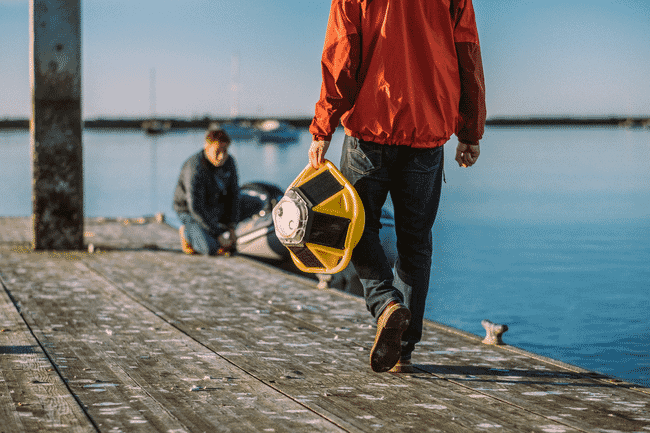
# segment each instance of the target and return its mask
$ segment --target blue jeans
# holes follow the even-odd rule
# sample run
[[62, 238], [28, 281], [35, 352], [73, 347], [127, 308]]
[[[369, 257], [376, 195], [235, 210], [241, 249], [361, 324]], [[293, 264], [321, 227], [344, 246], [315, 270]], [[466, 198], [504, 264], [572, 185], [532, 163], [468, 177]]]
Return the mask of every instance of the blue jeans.
[[216, 234], [203, 229], [189, 213], [182, 213], [177, 215], [185, 227], [185, 235], [186, 239], [197, 253], [205, 255], [216, 255], [221, 245], [218, 238], [221, 233]]
[[[442, 146], [431, 149], [415, 149], [405, 146], [382, 145], [346, 136], [343, 145], [340, 167], [343, 174], [354, 186], [362, 201], [366, 217], [364, 232], [352, 255], [352, 262], [364, 288], [364, 295], [367, 307], [376, 321], [390, 301], [400, 301], [410, 309], [412, 317], [409, 327], [402, 336], [402, 359], [409, 359], [416, 343], [421, 340], [425, 305], [429, 285], [432, 250], [432, 229], [438, 209], [441, 190], [444, 159]], [[381, 210], [389, 192], [394, 206], [398, 258], [392, 269], [382, 248], [379, 235]]]

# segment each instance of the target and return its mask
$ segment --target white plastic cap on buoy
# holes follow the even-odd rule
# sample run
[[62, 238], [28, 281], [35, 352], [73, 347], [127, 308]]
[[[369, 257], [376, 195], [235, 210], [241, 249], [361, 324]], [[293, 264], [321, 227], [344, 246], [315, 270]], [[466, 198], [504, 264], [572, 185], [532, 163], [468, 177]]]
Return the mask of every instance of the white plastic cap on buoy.
[[288, 191], [282, 199], [278, 203], [273, 211], [273, 215], [276, 232], [282, 243], [290, 245], [300, 244], [304, 238], [307, 225], [307, 220], [309, 211], [306, 203], [298, 194], [293, 191]]
[[299, 228], [300, 218], [300, 211], [297, 205], [293, 202], [289, 200], [284, 199], [279, 203], [278, 218], [278, 229], [284, 237], [289, 238], [294, 237]]

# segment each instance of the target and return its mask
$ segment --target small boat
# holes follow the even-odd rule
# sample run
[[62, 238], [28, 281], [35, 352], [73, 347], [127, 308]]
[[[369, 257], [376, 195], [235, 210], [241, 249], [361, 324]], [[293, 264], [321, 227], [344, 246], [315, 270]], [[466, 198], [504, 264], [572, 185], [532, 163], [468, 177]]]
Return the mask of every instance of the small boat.
[[257, 130], [257, 134], [260, 142], [285, 143], [298, 141], [301, 132], [288, 123], [273, 119], [259, 122], [254, 126]]
[[255, 139], [257, 135], [257, 132], [250, 121], [239, 119], [232, 119], [231, 121], [225, 122], [211, 122], [209, 129], [220, 129], [226, 132], [231, 139], [232, 140], [246, 140]]
[[242, 254], [276, 262], [284, 262], [290, 259], [288, 251], [280, 242], [276, 236], [272, 216], [272, 209], [283, 196], [285, 192], [275, 185], [263, 182], [252, 182], [240, 186], [239, 211], [239, 222], [235, 231], [237, 238], [237, 252]]
[[147, 120], [143, 121], [141, 125], [142, 129], [149, 135], [157, 135], [169, 131], [171, 128], [171, 121], [169, 120], [164, 121], [157, 119], [156, 112], [156, 83], [155, 68], [152, 68], [150, 72], [150, 103], [151, 117]]
[[[240, 221], [235, 230], [237, 238], [237, 250], [239, 254], [250, 256], [293, 271], [299, 272], [292, 262], [288, 251], [276, 236], [272, 215], [272, 209], [284, 195], [284, 191], [274, 184], [263, 182], [251, 182], [240, 186]], [[341, 272], [331, 275], [317, 275], [321, 282], [325, 281], [328, 287], [335, 288], [359, 296], [363, 296], [363, 290], [355, 269], [351, 264]], [[383, 248], [391, 264], [395, 262], [397, 255], [395, 244], [395, 227], [393, 213], [385, 206], [382, 210], [380, 236]]]
[[150, 120], [142, 122], [142, 128], [147, 134], [154, 135], [160, 134], [169, 131], [171, 128], [171, 121], [163, 121], [155, 119]]

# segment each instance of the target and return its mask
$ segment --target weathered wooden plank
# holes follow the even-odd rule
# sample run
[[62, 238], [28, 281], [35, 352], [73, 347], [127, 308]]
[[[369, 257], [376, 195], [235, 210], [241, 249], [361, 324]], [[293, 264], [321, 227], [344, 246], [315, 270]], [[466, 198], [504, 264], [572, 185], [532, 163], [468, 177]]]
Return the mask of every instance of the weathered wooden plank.
[[[424, 340], [414, 355], [419, 372], [412, 375], [375, 375], [367, 366], [368, 349], [374, 337], [374, 325], [360, 300], [329, 291], [313, 291], [313, 282], [306, 282], [239, 258], [210, 258], [182, 255], [171, 252], [133, 251], [137, 248], [177, 250], [178, 233], [164, 224], [121, 224], [127, 230], [143, 230], [129, 241], [123, 239], [131, 233], [112, 234], [115, 222], [104, 222], [93, 238], [99, 246], [105, 241], [106, 250], [122, 249], [119, 253], [84, 255], [76, 257], [107, 278], [109, 288], [118, 287], [163, 321], [233, 367], [302, 405], [300, 410], [309, 410], [351, 431], [373, 431], [392, 427], [398, 430], [412, 429], [427, 431], [644, 431], [650, 426], [647, 394], [633, 389], [629, 384], [617, 384], [590, 375], [585, 371], [507, 346], [497, 347], [481, 345], [481, 338], [432, 323], [426, 323]], [[183, 372], [183, 362], [174, 359], [174, 350], [155, 349], [160, 352], [150, 364], [141, 363], [135, 374], [123, 359], [137, 359], [144, 334], [131, 332], [132, 339], [115, 344], [116, 332], [102, 345], [113, 344], [104, 355], [137, 383], [161, 383], [153, 368], [162, 364], [167, 371], [180, 367]], [[164, 335], [152, 334], [148, 346], [165, 348], [169, 344]], [[102, 359], [88, 358], [85, 349], [75, 352], [93, 366]], [[163, 396], [150, 399], [164, 408]], [[192, 352], [177, 351], [187, 355], [185, 361], [192, 362]], [[67, 340], [81, 333], [68, 331]], [[158, 233], [145, 241], [148, 231]], [[115, 314], [134, 315], [126, 310]], [[236, 416], [248, 419], [244, 411]], [[0, 264], [4, 261], [0, 247]]]
[[[648, 394], [632, 391], [624, 384], [617, 384], [592, 378], [586, 371], [578, 369], [571, 370], [561, 364], [508, 347], [499, 347], [483, 345], [478, 337], [469, 338], [461, 333], [437, 332], [423, 344], [416, 356], [425, 362], [420, 365], [423, 370], [484, 395], [506, 400], [517, 406], [530, 408], [552, 419], [565, 419], [577, 428], [590, 429], [608, 427], [622, 431], [632, 431], [648, 427]], [[318, 310], [334, 310], [338, 307], [323, 299], [324, 292], [317, 292], [316, 298], [290, 309], [292, 315], [315, 327], [323, 327], [322, 318], [329, 316], [316, 314]], [[372, 342], [372, 333], [368, 333], [363, 325], [347, 329], [347, 339], [354, 341], [367, 341], [366, 347]], [[275, 296], [284, 294], [291, 299], [289, 303], [305, 296], [305, 290], [296, 292], [283, 287]], [[200, 272], [184, 263], [181, 268], [193, 275], [192, 284], [197, 285]], [[210, 311], [216, 311], [219, 305], [211, 305], [194, 315], [207, 318]], [[335, 317], [331, 326], [338, 334], [346, 324], [337, 321]], [[173, 284], [188, 293], [192, 290], [181, 279]], [[228, 301], [241, 294], [240, 289], [228, 294]], [[280, 304], [278, 299], [271, 296], [272, 307], [277, 309]], [[204, 276], [209, 280], [214, 272], [206, 268]], [[351, 321], [347, 317], [348, 324], [364, 320], [358, 317]], [[451, 373], [445, 365], [453, 360]], [[356, 309], [356, 314], [367, 314], [361, 309]], [[224, 279], [221, 269], [218, 277], [220, 281]], [[252, 281], [256, 288], [263, 282]], [[141, 268], [151, 268], [146, 264], [140, 264]], [[270, 287], [265, 293], [272, 293], [274, 288]], [[312, 319], [319, 316], [318, 324]], [[235, 262], [231, 261], [231, 267], [236, 267]], [[588, 407], [583, 406], [585, 402], [589, 402]], [[239, 279], [255, 278], [246, 276]], [[195, 298], [194, 309], [198, 305]], [[438, 331], [445, 328], [438, 326]], [[436, 327], [431, 324], [428, 329]], [[504, 388], [511, 392], [505, 393]]]
[[32, 335], [5, 290], [4, 281], [0, 287], [0, 418], [2, 422], [0, 432], [39, 432], [44, 431], [87, 432], [96, 430], [55, 370], [36, 340]]
[[423, 370], [489, 396], [493, 396], [523, 407], [532, 408], [538, 413], [542, 413], [573, 426], [588, 430], [607, 429], [611, 431], [637, 431], [650, 428], [650, 396], [634, 385], [613, 381], [577, 368], [564, 365], [505, 346], [486, 346], [478, 343], [463, 345], [441, 337], [439, 347], [428, 358], [439, 358], [438, 362], [421, 365]]
[[[532, 408], [535, 412], [553, 419], [559, 419], [577, 428], [588, 429], [607, 428], [618, 431], [635, 431], [650, 428], [650, 398], [648, 389], [602, 376], [564, 363], [527, 352], [511, 346], [493, 346], [481, 344], [483, 338], [428, 321], [425, 325], [424, 340], [414, 354], [414, 361], [420, 369], [483, 394], [498, 398], [524, 408]], [[360, 327], [346, 327], [339, 323], [337, 333], [352, 341], [370, 341]], [[296, 313], [306, 321], [314, 308], [304, 308]], [[359, 317], [349, 317], [350, 322], [363, 320]]]
[[0, 243], [25, 244], [29, 244], [31, 241], [31, 236], [30, 219], [22, 217], [0, 217]]
[[163, 217], [144, 217], [140, 218], [131, 218], [109, 219], [99, 218], [87, 219], [85, 223], [85, 241], [88, 246], [92, 244], [95, 251], [122, 249], [180, 250], [180, 244], [178, 231], [161, 221]]
[[[414, 354], [414, 361], [421, 371], [430, 373], [482, 394], [499, 399], [578, 428], [589, 430], [608, 427], [611, 431], [636, 431], [650, 428], [650, 400], [647, 389], [608, 378], [594, 373], [509, 346], [489, 346], [481, 343], [482, 338], [430, 322], [426, 322], [424, 340]], [[331, 320], [339, 336], [355, 342], [365, 342], [366, 346], [371, 344], [371, 338], [358, 326], [346, 326], [335, 317]], [[310, 322], [309, 315], [320, 316], [312, 310], [319, 307], [313, 304], [311, 308], [303, 308], [293, 313]], [[349, 323], [360, 322], [366, 311], [358, 311], [346, 319]]]
[[[608, 378], [594, 373], [509, 346], [492, 346], [481, 344], [482, 338], [430, 322], [426, 322], [424, 340], [414, 354], [414, 361], [420, 369], [463, 386], [522, 407], [533, 408], [536, 412], [548, 417], [572, 419], [573, 426], [586, 429], [609, 427], [614, 430], [633, 431], [649, 427], [650, 417], [650, 402], [647, 389]], [[332, 316], [328, 319], [339, 337], [369, 346], [373, 338], [360, 326], [349, 325], [363, 322], [366, 312], [361, 309], [348, 312], [348, 317]], [[301, 308], [294, 307], [294, 315], [308, 322], [321, 324], [323, 315], [317, 310], [331, 308], [332, 304], [321, 300]]]
[[[86, 247], [92, 244], [94, 250], [139, 249], [149, 249], [156, 250], [161, 249], [180, 250], [179, 236], [177, 230], [163, 222], [164, 216], [136, 218], [86, 218], [84, 224], [84, 238]], [[31, 218], [21, 217], [0, 217], [0, 244], [9, 244], [25, 248], [32, 240]]]
[[[277, 307], [278, 297], [272, 294], [278, 287], [283, 296], [311, 297], [311, 302], [326, 301], [344, 304], [346, 309], [358, 309], [360, 305], [358, 301], [313, 289], [303, 281], [296, 281], [270, 269], [260, 269], [243, 260], [188, 257], [165, 253], [143, 254], [130, 253], [117, 256], [112, 254], [95, 256], [91, 266], [147, 304], [154, 311], [238, 366], [325, 416], [339, 416], [344, 427], [370, 430], [392, 426], [398, 430], [413, 429], [420, 431], [469, 431], [499, 425], [502, 431], [520, 431], [522, 424], [532, 431], [545, 431], [551, 426], [562, 431], [577, 431], [553, 421], [524, 411], [495, 399], [477, 402], [475, 392], [423, 373], [414, 383], [406, 384], [400, 376], [372, 374], [367, 364], [368, 348], [337, 338], [337, 334], [330, 329], [296, 317], [293, 313], [304, 308]], [[366, 318], [363, 327], [371, 342], [372, 326]], [[308, 310], [311, 304], [301, 304]]]
[[86, 253], [51, 254], [13, 253], [3, 258], [3, 272], [12, 280], [9, 289], [27, 312], [27, 320], [72, 389], [100, 430], [147, 431], [255, 431], [261, 426], [278, 431], [341, 431], [334, 423], [316, 414], [233, 365], [171, 326], [89, 270], [81, 261]]

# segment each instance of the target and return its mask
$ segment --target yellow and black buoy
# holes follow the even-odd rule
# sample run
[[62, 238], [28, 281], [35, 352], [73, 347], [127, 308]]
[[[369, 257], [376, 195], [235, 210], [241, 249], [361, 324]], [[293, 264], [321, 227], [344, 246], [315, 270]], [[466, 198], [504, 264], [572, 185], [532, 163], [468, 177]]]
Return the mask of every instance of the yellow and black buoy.
[[363, 206], [355, 189], [330, 161], [326, 160], [320, 168], [315, 169], [308, 165], [291, 184], [272, 212], [276, 234], [281, 243], [287, 247], [296, 266], [304, 272], [332, 274], [343, 270], [349, 263], [353, 249], [359, 241], [363, 232], [365, 217]]

